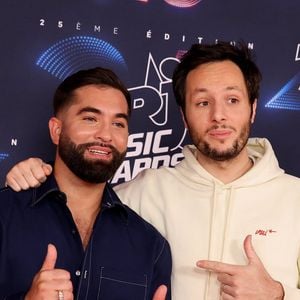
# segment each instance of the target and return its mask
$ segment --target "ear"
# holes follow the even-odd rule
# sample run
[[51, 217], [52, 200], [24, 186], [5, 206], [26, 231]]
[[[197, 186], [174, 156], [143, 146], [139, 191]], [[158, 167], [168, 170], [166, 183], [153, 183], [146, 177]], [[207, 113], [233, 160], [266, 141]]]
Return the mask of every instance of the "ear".
[[252, 109], [251, 122], [253, 124], [255, 119], [257, 106], [257, 99], [255, 99], [252, 105]]
[[188, 128], [185, 116], [183, 111], [180, 107], [180, 112], [184, 125], [187, 130]]
[[59, 139], [59, 138], [61, 131], [62, 121], [55, 117], [53, 117], [49, 120], [48, 127], [49, 125], [49, 130], [52, 141], [55, 145], [58, 145]]

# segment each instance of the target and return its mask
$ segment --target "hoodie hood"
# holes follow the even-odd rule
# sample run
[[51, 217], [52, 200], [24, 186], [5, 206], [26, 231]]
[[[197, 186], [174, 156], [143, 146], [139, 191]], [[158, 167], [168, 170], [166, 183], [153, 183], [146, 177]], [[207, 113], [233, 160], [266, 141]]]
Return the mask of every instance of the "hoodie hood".
[[[204, 185], [209, 186], [217, 184], [233, 188], [248, 187], [261, 184], [273, 179], [284, 174], [284, 170], [280, 168], [274, 152], [270, 143], [266, 138], [249, 138], [247, 145], [246, 145], [249, 157], [254, 161], [253, 167], [241, 177], [230, 183], [225, 184], [216, 178], [208, 172], [200, 165], [195, 156], [197, 150], [194, 145], [188, 145], [183, 148], [183, 152], [185, 159], [175, 167], [180, 174], [181, 179], [185, 180], [187, 185]], [[194, 172], [190, 173], [192, 169]]]

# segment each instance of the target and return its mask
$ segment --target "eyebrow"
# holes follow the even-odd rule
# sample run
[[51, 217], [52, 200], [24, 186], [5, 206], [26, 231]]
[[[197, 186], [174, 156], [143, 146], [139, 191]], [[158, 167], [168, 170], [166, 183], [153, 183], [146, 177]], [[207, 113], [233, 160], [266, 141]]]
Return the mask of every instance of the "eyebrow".
[[[226, 91], [237, 91], [242, 92], [241, 88], [237, 86], [229, 86], [224, 89]], [[210, 91], [206, 88], [196, 88], [193, 92], [192, 94], [202, 93]]]
[[[102, 113], [102, 111], [98, 109], [93, 107], [87, 106], [88, 107], [84, 107], [77, 112], [77, 115], [79, 115], [83, 113], [88, 112], [97, 114], [101, 115]], [[116, 113], [115, 116], [117, 118], [122, 118], [126, 120], [127, 122], [129, 118], [128, 114], [124, 113]]]

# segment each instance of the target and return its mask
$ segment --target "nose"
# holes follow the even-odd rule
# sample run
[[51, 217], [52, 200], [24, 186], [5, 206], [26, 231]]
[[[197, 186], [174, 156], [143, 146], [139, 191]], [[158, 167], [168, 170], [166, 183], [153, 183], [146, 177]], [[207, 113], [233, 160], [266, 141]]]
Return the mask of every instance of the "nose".
[[95, 134], [95, 138], [104, 142], [111, 142], [112, 140], [112, 132], [110, 124], [106, 123], [101, 123], [103, 124], [99, 124], [99, 126], [97, 126]]
[[211, 107], [211, 117], [212, 121], [216, 122], [218, 123], [223, 121], [226, 120], [226, 109], [225, 104], [224, 106], [222, 102], [215, 102]]

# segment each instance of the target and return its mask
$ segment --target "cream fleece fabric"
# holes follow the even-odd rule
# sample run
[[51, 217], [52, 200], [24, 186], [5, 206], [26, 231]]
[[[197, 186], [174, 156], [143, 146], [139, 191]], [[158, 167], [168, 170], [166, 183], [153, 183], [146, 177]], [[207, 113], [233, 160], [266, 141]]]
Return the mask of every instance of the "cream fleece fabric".
[[172, 295], [174, 300], [219, 300], [219, 284], [215, 276], [197, 268], [195, 264], [198, 259], [210, 259], [235, 264], [248, 264], [243, 249], [243, 241], [247, 234], [251, 234], [254, 248], [272, 277], [282, 283], [285, 289], [285, 300], [300, 300], [299, 279], [300, 222], [300, 179], [286, 174], [279, 166], [271, 145], [267, 139], [251, 138], [247, 145], [249, 156], [256, 161], [254, 166], [244, 175], [235, 181], [225, 185], [207, 172], [197, 161], [194, 155], [195, 147], [191, 145], [185, 146], [183, 150], [184, 158], [175, 168], [169, 168], [163, 167], [157, 170], [150, 169], [142, 172], [131, 182], [114, 187], [122, 201], [127, 204], [139, 214], [153, 225], [167, 238], [171, 247], [173, 260]]

